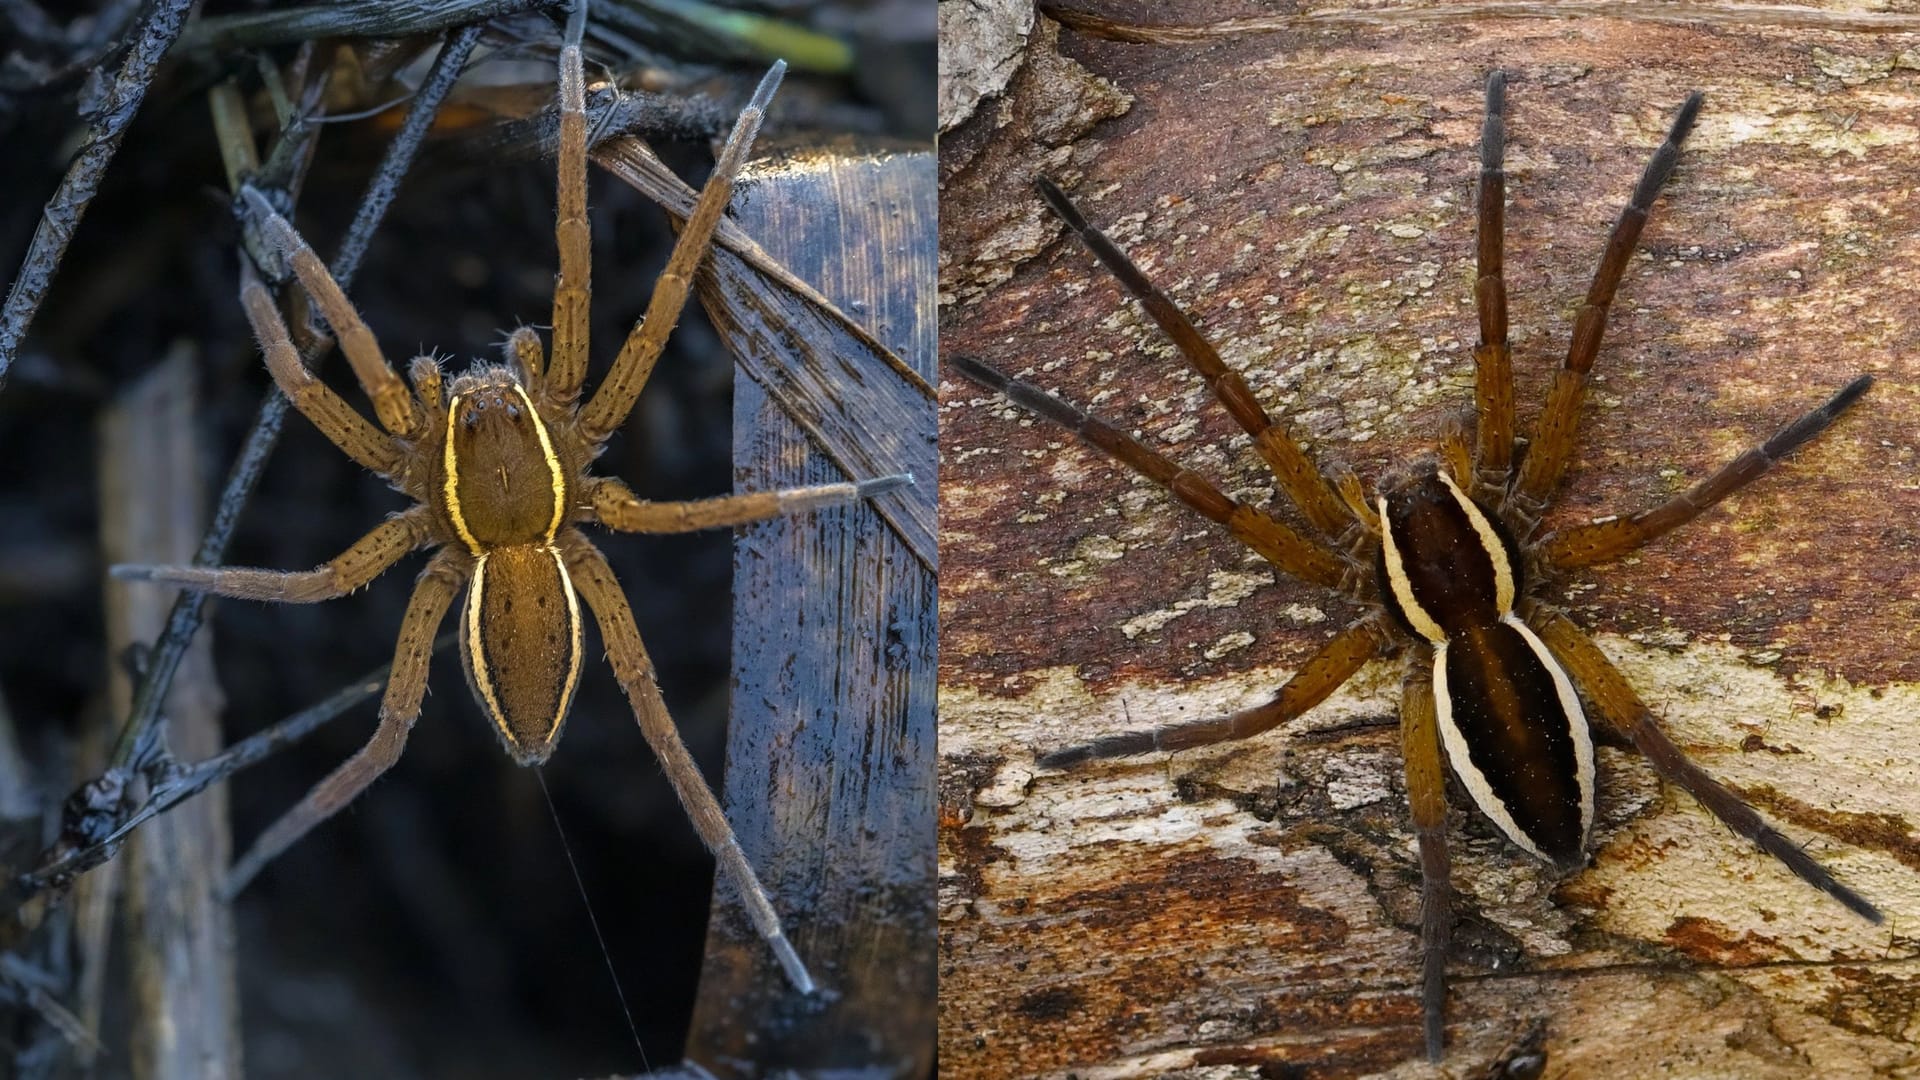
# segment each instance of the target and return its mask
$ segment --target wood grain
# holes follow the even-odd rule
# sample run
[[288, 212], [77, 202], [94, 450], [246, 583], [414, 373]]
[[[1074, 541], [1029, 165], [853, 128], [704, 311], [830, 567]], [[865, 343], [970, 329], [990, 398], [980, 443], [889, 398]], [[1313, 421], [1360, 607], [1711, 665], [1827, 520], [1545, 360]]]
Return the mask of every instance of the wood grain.
[[[1770, 478], [1625, 564], [1582, 573], [1557, 592], [1652, 703], [1682, 746], [1889, 912], [1887, 927], [1871, 928], [1738, 841], [1631, 755], [1603, 750], [1594, 866], [1561, 881], [1511, 847], [1454, 792], [1451, 822], [1458, 898], [1445, 1075], [1479, 1075], [1543, 1024], [1547, 1075], [1865, 1075], [1920, 1063], [1920, 758], [1910, 750], [1920, 699], [1920, 361], [1920, 199], [1920, 37], [1763, 25], [1677, 25], [1604, 18], [1398, 25], [1299, 27], [1177, 45], [1123, 44], [1040, 23], [1006, 94], [942, 140], [943, 350], [983, 358], [1097, 410], [1262, 505], [1275, 491], [1245, 439], [1117, 286], [1044, 215], [1030, 177], [1051, 174], [1174, 296], [1315, 454], [1373, 476], [1433, 444], [1444, 418], [1471, 404], [1473, 189], [1483, 80], [1494, 66], [1509, 72], [1507, 268], [1522, 430], [1531, 422], [1613, 218], [1685, 93], [1704, 89], [1707, 108], [1629, 269], [1597, 367], [1575, 463], [1549, 525], [1639, 509], [1701, 477], [1865, 370], [1881, 379], [1856, 412]], [[1301, 722], [1249, 744], [1054, 773], [1033, 766], [1037, 750], [1258, 703], [1358, 608], [1277, 576], [1233, 541], [1058, 432], [951, 378], [943, 381], [941, 756], [942, 1069], [963, 1075], [1441, 1075], [1421, 1061], [1417, 980], [1418, 876], [1393, 730], [1399, 668], [1375, 664]], [[1180, 6], [1183, 25], [1261, 13], [1247, 3]], [[1086, 4], [1121, 21], [1168, 20], [1164, 5]]]
[[[777, 259], [862, 323], [898, 357], [880, 357], [724, 249], [699, 281], [701, 299], [746, 374], [734, 388], [735, 462], [741, 490], [772, 490], [914, 470], [920, 481], [899, 496], [915, 504], [891, 520], [868, 504], [784, 518], [743, 529], [734, 548], [733, 679], [725, 796], [729, 818], [772, 892], [797, 948], [825, 989], [812, 1000], [797, 999], [725, 890], [716, 895], [688, 1056], [721, 1076], [925, 1076], [932, 1068], [934, 1024], [934, 760], [936, 605], [934, 569], [891, 521], [934, 520], [934, 404], [893, 373], [902, 360], [924, 379], [933, 376], [936, 322], [933, 309], [935, 187], [931, 152], [840, 150], [756, 161], [742, 180], [736, 221]], [[818, 437], [821, 432], [862, 432], [831, 445], [901, 447], [863, 474], [844, 473]]]

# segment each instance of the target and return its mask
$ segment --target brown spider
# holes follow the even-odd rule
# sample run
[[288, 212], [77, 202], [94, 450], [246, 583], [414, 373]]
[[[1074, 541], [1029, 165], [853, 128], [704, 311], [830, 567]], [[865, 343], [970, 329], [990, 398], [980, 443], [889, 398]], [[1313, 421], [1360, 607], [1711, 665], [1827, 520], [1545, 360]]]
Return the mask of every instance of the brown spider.
[[413, 359], [409, 392], [342, 291], [298, 233], [250, 186], [242, 194], [266, 241], [283, 256], [332, 328], [379, 420], [378, 428], [304, 369], [271, 297], [255, 271], [244, 267], [241, 299], [275, 381], [297, 409], [343, 452], [415, 500], [324, 566], [303, 572], [232, 568], [116, 566], [119, 578], [164, 582], [231, 597], [297, 603], [333, 599], [365, 585], [417, 547], [438, 548], [419, 577], [403, 621], [376, 732], [367, 744], [264, 832], [232, 869], [225, 888], [235, 893], [277, 854], [345, 805], [396, 762], [420, 710], [437, 627], [464, 586], [460, 650], [470, 686], [512, 758], [528, 766], [546, 760], [560, 736], [582, 666], [582, 599], [596, 617], [611, 665], [642, 729], [699, 834], [744, 897], [750, 916], [798, 990], [811, 993], [813, 982], [665, 708], [630, 608], [604, 557], [578, 527], [592, 522], [624, 532], [673, 533], [737, 525], [864, 498], [912, 481], [907, 475], [685, 502], [645, 502], [618, 479], [590, 475], [587, 468], [635, 405], [681, 310], [785, 65], [776, 62], [741, 113], [648, 304], [595, 394], [579, 402], [587, 366], [590, 257], [586, 201], [587, 140], [581, 46], [586, 4], [577, 3], [559, 59], [560, 130], [557, 235], [560, 268], [553, 301], [551, 360], [533, 330], [521, 327], [506, 342], [506, 363], [475, 366], [446, 385], [432, 355]]
[[1594, 817], [1594, 740], [1581, 691], [1601, 732], [1645, 755], [1659, 774], [1690, 792], [1721, 820], [1813, 885], [1875, 923], [1882, 915], [1682, 754], [1618, 670], [1568, 616], [1540, 596], [1541, 585], [1567, 570], [1617, 559], [1684, 524], [1750, 482], [1833, 423], [1873, 382], [1865, 375], [1691, 489], [1650, 509], [1535, 536], [1571, 456], [1587, 377], [1598, 351], [1607, 313], [1643, 226], [1700, 110], [1701, 94], [1689, 96], [1615, 225], [1531, 439], [1516, 439], [1502, 250], [1504, 202], [1504, 75], [1488, 79], [1478, 195], [1476, 398], [1474, 416], [1445, 432], [1440, 450], [1382, 476], [1371, 501], [1348, 469], [1321, 470], [1167, 297], [1049, 181], [1037, 182], [1044, 199], [1157, 322], [1244, 430], [1312, 531], [1302, 532], [1228, 494], [1110, 424], [973, 358], [952, 358], [961, 374], [1072, 431], [1218, 524], [1287, 574], [1347, 595], [1370, 609], [1316, 652], [1267, 704], [1217, 719], [1120, 734], [1040, 755], [1046, 768], [1248, 738], [1291, 720], [1320, 703], [1373, 657], [1402, 653], [1407, 657], [1400, 720], [1404, 767], [1422, 870], [1422, 999], [1428, 1057], [1439, 1060], [1444, 1040], [1444, 968], [1451, 925], [1444, 773], [1449, 766], [1479, 810], [1517, 846], [1567, 872], [1583, 866]]

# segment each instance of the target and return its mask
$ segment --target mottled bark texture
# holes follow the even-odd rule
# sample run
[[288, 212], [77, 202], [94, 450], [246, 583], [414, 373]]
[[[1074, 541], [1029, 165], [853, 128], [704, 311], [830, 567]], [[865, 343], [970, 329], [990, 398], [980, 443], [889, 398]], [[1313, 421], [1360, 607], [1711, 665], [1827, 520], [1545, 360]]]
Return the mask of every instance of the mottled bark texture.
[[[1891, 1074], [1920, 1060], [1920, 559], [1920, 198], [1920, 36], [1737, 25], [1694, 26], [1599, 18], [1293, 30], [1175, 45], [1121, 44], [1041, 18], [1019, 72], [943, 141], [943, 352], [978, 356], [1107, 415], [1252, 501], [1271, 506], [1275, 487], [1240, 433], [1132, 303], [1044, 213], [1029, 178], [1050, 173], [1177, 299], [1315, 454], [1373, 476], [1433, 444], [1444, 418], [1472, 403], [1474, 180], [1485, 75], [1508, 71], [1507, 275], [1522, 432], [1530, 424], [1614, 217], [1686, 92], [1703, 89], [1707, 106], [1624, 280], [1582, 419], [1582, 445], [1547, 527], [1641, 508], [1701, 477], [1865, 370], [1881, 379], [1857, 410], [1773, 475], [1622, 565], [1600, 567], [1554, 587], [1693, 756], [1887, 911], [1887, 926], [1872, 928], [1736, 839], [1630, 753], [1605, 748], [1592, 868], [1559, 880], [1451, 794], [1456, 902], [1446, 1072], [1476, 1076], [1542, 1024], [1548, 1076]], [[956, 1076], [1183, 1074], [1424, 1076], [1417, 988], [1418, 880], [1394, 725], [1398, 663], [1371, 665], [1328, 704], [1250, 744], [1052, 772], [1034, 767], [1037, 750], [1258, 703], [1359, 608], [1277, 575], [1209, 524], [1071, 439], [949, 376], [942, 384], [942, 1068]], [[1253, 11], [1249, 4], [1087, 4], [1113, 17], [1197, 24]]]

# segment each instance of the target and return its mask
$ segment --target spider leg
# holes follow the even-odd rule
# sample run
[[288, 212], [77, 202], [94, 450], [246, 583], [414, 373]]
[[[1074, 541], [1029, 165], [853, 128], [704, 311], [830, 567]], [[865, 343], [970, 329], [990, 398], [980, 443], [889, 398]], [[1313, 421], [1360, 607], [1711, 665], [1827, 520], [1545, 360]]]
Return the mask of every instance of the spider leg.
[[964, 376], [987, 389], [1000, 392], [1016, 404], [1066, 428], [1122, 464], [1167, 489], [1178, 501], [1216, 522], [1283, 571], [1302, 580], [1355, 595], [1367, 578], [1350, 560], [1254, 508], [1239, 503], [1202, 476], [1185, 469], [1112, 425], [974, 358], [955, 356], [948, 360]]
[[421, 573], [402, 622], [392, 667], [380, 708], [378, 729], [366, 745], [317, 785], [301, 801], [268, 827], [231, 869], [221, 889], [226, 898], [236, 896], [264, 866], [317, 825], [348, 804], [398, 760], [422, 705], [437, 627], [469, 573], [468, 556], [449, 547], [435, 556]]
[[777, 61], [760, 83], [735, 125], [655, 286], [644, 317], [629, 334], [607, 376], [580, 413], [581, 434], [594, 445], [601, 443], [626, 419], [646, 383], [683, 308], [695, 272], [709, 250], [712, 235], [730, 199], [736, 177], [746, 159], [769, 102], [784, 75], [785, 63]]
[[393, 437], [376, 427], [324, 383], [315, 378], [299, 358], [281, 314], [252, 264], [242, 259], [240, 299], [274, 381], [295, 408], [327, 438], [356, 463], [390, 480], [397, 477], [403, 467], [403, 453]]
[[1533, 439], [1522, 462], [1513, 493], [1519, 509], [1531, 520], [1537, 520], [1562, 476], [1573, 449], [1587, 377], [1599, 349], [1609, 309], [1652, 206], [1678, 161], [1680, 148], [1696, 121], [1704, 96], [1695, 91], [1681, 107], [1666, 138], [1647, 165], [1629, 203], [1616, 222], [1584, 303], [1577, 313], [1567, 360], [1553, 379]]
[[425, 423], [430, 430], [444, 425], [446, 411], [443, 387], [443, 375], [437, 357], [431, 354], [423, 354], [415, 357], [410, 363], [409, 377], [418, 398], [425, 411]]
[[1591, 565], [1616, 559], [1688, 522], [1769, 471], [1774, 465], [1825, 430], [1873, 384], [1872, 375], [1860, 375], [1821, 406], [1799, 417], [1759, 446], [1748, 450], [1708, 478], [1663, 503], [1634, 514], [1562, 530], [1542, 540], [1542, 552], [1550, 566], [1561, 569]]
[[1090, 760], [1139, 755], [1159, 751], [1173, 751], [1243, 739], [1265, 732], [1314, 708], [1389, 644], [1389, 637], [1377, 618], [1365, 618], [1345, 628], [1304, 663], [1270, 702], [1222, 717], [1109, 736], [1046, 753], [1036, 763], [1045, 768], [1068, 768]]
[[373, 335], [312, 248], [274, 208], [256, 188], [244, 185], [240, 194], [259, 224], [261, 236], [283, 253], [299, 281], [331, 327], [360, 384], [373, 403], [376, 416], [389, 433], [402, 438], [416, 438], [421, 432], [421, 417], [415, 401], [405, 385], [386, 360]]
[[282, 603], [310, 603], [341, 597], [369, 583], [406, 555], [430, 540], [430, 520], [427, 506], [417, 505], [382, 522], [334, 559], [311, 571], [292, 571], [227, 567], [117, 565], [110, 568], [111, 576], [121, 580], [157, 582], [227, 597]]
[[1427, 1056], [1433, 1063], [1441, 1060], [1444, 1042], [1445, 969], [1452, 922], [1449, 849], [1446, 833], [1445, 773], [1440, 749], [1430, 662], [1411, 665], [1402, 693], [1401, 730], [1406, 783], [1422, 871], [1421, 911], [1422, 1002]]
[[812, 994], [815, 984], [783, 930], [780, 919], [726, 819], [723, 810], [682, 741], [656, 685], [654, 670], [625, 596], [604, 557], [581, 533], [569, 529], [562, 539], [574, 584], [595, 616], [616, 677], [629, 700], [644, 737], [660, 762], [698, 834], [736, 887], [757, 930], [778, 959], [793, 986], [803, 994]]
[[1474, 453], [1476, 487], [1504, 492], [1511, 468], [1514, 432], [1514, 397], [1503, 261], [1505, 180], [1504, 167], [1504, 125], [1505, 73], [1496, 70], [1487, 79], [1478, 189], [1477, 274], [1475, 296], [1480, 338], [1474, 352], [1476, 367], [1476, 439]]
[[1349, 536], [1356, 520], [1333, 486], [1285, 426], [1274, 424], [1239, 372], [1229, 367], [1176, 303], [1156, 286], [1108, 237], [1088, 223], [1074, 203], [1050, 180], [1040, 176], [1035, 185], [1052, 210], [1142, 306], [1186, 358], [1225, 409], [1253, 439], [1257, 451], [1269, 465], [1289, 498], [1320, 532], [1337, 542]]
[[537, 333], [530, 328], [523, 326], [512, 332], [505, 343], [504, 351], [505, 357], [520, 373], [525, 384], [530, 387], [540, 386], [545, 372], [545, 356]]
[[657, 502], [639, 499], [626, 484], [614, 478], [600, 477], [589, 479], [589, 491], [594, 519], [615, 531], [642, 533], [681, 533], [746, 524], [820, 508], [849, 504], [914, 482], [910, 475], [898, 474], [852, 483], [833, 483], [768, 492], [747, 493], [693, 501]]
[[552, 365], [542, 386], [548, 402], [569, 405], [578, 397], [588, 367], [591, 287], [591, 233], [587, 218], [586, 179], [587, 140], [581, 43], [587, 18], [587, 0], [575, 0], [568, 21], [559, 62], [560, 128], [558, 154], [558, 210], [555, 229], [560, 264], [552, 308]]
[[1776, 858], [1797, 876], [1875, 924], [1883, 922], [1883, 915], [1874, 905], [1843, 884], [1801, 848], [1767, 823], [1742, 797], [1707, 774], [1684, 754], [1660, 728], [1650, 711], [1598, 646], [1563, 613], [1543, 606], [1528, 620], [1598, 707], [1601, 723], [1622, 730], [1660, 776], [1688, 791], [1735, 833], [1754, 842], [1760, 849]]

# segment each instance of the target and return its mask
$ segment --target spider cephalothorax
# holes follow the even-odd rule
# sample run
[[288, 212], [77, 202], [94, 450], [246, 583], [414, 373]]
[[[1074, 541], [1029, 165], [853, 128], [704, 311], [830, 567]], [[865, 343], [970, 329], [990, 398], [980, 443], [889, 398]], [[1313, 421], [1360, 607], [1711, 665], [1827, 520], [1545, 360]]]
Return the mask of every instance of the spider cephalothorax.
[[436, 629], [464, 589], [459, 621], [462, 660], [474, 695], [514, 760], [530, 765], [547, 759], [562, 731], [582, 669], [583, 611], [595, 615], [612, 669], [697, 831], [736, 885], [754, 923], [802, 992], [813, 985], [715, 798], [668, 716], [630, 608], [604, 557], [578, 526], [595, 523], [616, 531], [666, 533], [736, 525], [859, 499], [912, 481], [907, 475], [669, 504], [641, 500], [620, 480], [589, 475], [586, 468], [632, 410], [677, 319], [784, 66], [776, 63], [743, 111], [637, 324], [596, 391], [581, 401], [586, 371], [590, 264], [586, 215], [586, 132], [581, 48], [586, 6], [576, 3], [560, 56], [559, 257], [550, 359], [532, 329], [520, 328], [506, 342], [507, 363], [478, 365], [445, 385], [438, 361], [422, 355], [410, 365], [411, 388], [393, 371], [368, 328], [308, 245], [256, 188], [242, 190], [262, 237], [287, 263], [332, 329], [375, 411], [378, 427], [313, 377], [298, 359], [281, 316], [255, 270], [242, 267], [242, 300], [276, 382], [295, 406], [344, 452], [416, 501], [312, 572], [186, 567], [115, 567], [117, 576], [171, 583], [222, 595], [283, 602], [311, 602], [339, 597], [370, 582], [416, 548], [434, 547], [406, 611], [374, 738], [266, 831], [229, 874], [228, 892], [239, 889], [280, 851], [349, 802], [398, 759], [421, 706]]
[[1478, 199], [1476, 405], [1466, 423], [1449, 428], [1437, 453], [1388, 472], [1370, 500], [1353, 472], [1317, 465], [1176, 306], [1047, 179], [1038, 181], [1043, 198], [1155, 319], [1251, 440], [1307, 529], [1245, 504], [1117, 427], [974, 358], [950, 358], [960, 374], [1075, 433], [1231, 533], [1287, 575], [1346, 595], [1366, 610], [1306, 661], [1270, 702], [1226, 717], [1116, 734], [1039, 755], [1041, 766], [1068, 767], [1096, 759], [1213, 744], [1269, 731], [1316, 706], [1375, 656], [1404, 657], [1400, 724], [1405, 773], [1422, 872], [1422, 978], [1426, 1049], [1437, 1060], [1443, 1044], [1444, 967], [1451, 922], [1445, 774], [1450, 767], [1477, 807], [1518, 847], [1567, 871], [1583, 865], [1594, 819], [1596, 732], [1643, 753], [1661, 776], [1689, 791], [1728, 826], [1864, 917], [1879, 922], [1881, 913], [1684, 756], [1600, 648], [1543, 595], [1558, 572], [1620, 558], [1698, 516], [1827, 428], [1872, 385], [1860, 375], [1826, 402], [1690, 489], [1648, 509], [1535, 536], [1570, 459], [1589, 370], [1597, 356], [1608, 310], [1642, 228], [1700, 110], [1698, 93], [1684, 104], [1617, 222], [1575, 323], [1571, 344], [1529, 439], [1516, 434], [1503, 261], [1503, 75], [1488, 80]]

